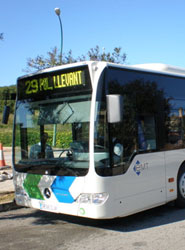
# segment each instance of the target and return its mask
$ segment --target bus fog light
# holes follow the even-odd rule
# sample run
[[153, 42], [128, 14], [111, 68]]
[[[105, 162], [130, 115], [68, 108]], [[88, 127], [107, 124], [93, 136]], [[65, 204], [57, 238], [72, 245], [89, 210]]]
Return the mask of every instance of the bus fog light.
[[84, 193], [80, 195], [77, 200], [78, 203], [89, 203], [90, 205], [91, 201], [91, 195], [89, 194]]
[[92, 194], [92, 203], [97, 204], [103, 204], [108, 198], [108, 194], [106, 193], [99, 193], [95, 194]]
[[77, 200], [78, 203], [91, 204], [98, 204], [96, 205], [103, 204], [108, 198], [108, 194], [106, 193], [84, 193], [80, 195]]

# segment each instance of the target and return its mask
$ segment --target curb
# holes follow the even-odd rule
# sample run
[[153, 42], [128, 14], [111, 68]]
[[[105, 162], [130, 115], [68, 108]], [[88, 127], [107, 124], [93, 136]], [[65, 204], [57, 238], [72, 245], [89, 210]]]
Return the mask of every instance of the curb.
[[12, 210], [21, 208], [21, 206], [19, 206], [14, 202], [16, 201], [11, 201], [13, 202], [9, 202], [1, 204], [0, 205], [0, 212], [3, 212]]
[[[24, 206], [20, 206], [16, 204], [15, 199], [11, 200], [13, 201], [9, 200], [11, 201], [7, 201], [0, 203], [0, 212], [3, 212], [12, 210], [21, 208]], [[0, 192], [0, 196], [3, 195], [10, 194], [14, 193], [14, 191], [10, 191], [8, 192]]]
[[11, 168], [11, 166], [2, 166], [1, 168], [0, 166], [0, 170], [12, 169]]

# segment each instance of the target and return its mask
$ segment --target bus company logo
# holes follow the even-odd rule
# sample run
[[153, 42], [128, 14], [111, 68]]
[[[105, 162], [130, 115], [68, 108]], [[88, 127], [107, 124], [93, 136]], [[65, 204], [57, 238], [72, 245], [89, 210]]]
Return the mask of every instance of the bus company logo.
[[141, 163], [139, 162], [141, 161], [137, 160], [133, 168], [133, 169], [138, 176], [142, 173], [141, 172], [148, 169], [148, 163], [147, 162], [145, 163]]

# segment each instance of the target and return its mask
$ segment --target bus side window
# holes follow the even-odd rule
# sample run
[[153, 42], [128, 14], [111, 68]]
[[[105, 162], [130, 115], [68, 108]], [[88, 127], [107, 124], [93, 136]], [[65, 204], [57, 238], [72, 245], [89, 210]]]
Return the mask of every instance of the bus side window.
[[184, 148], [184, 140], [185, 142], [184, 135], [184, 129], [185, 125], [184, 116], [184, 112], [182, 108], [180, 108], [176, 110], [172, 110], [170, 114], [169, 114], [167, 126], [167, 144], [165, 145], [165, 149], [168, 150], [173, 149]]
[[137, 120], [138, 128], [138, 147], [140, 151], [153, 150], [157, 149], [156, 148], [156, 137], [155, 124], [155, 120], [154, 116], [146, 115], [148, 116], [142, 115], [138, 117], [138, 122]]

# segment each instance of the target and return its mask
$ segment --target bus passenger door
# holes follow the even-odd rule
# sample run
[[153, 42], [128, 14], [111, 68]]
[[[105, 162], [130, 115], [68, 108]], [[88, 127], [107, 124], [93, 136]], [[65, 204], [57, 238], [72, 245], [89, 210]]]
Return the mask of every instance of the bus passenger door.
[[145, 115], [139, 115], [137, 119], [137, 146], [136, 153], [132, 160], [129, 168], [128, 175], [132, 179], [134, 183], [134, 187], [130, 189], [130, 195], [135, 196], [136, 202], [138, 209], [143, 208], [147, 208], [164, 203], [166, 201], [165, 180], [165, 163], [164, 152], [157, 152], [156, 119], [154, 115]]
[[[165, 165], [164, 152], [157, 152], [156, 128], [155, 123], [156, 125], [155, 117], [151, 115], [139, 115], [137, 119], [135, 126], [128, 126], [129, 133], [125, 125], [125, 130], [115, 129], [118, 124], [114, 126], [114, 131], [120, 131], [115, 134], [121, 135], [119, 142], [123, 145], [122, 152], [123, 157], [120, 161], [125, 165], [125, 169], [122, 176], [120, 176], [120, 181], [117, 187], [120, 190], [115, 190], [122, 198], [122, 203], [127, 205], [124, 208], [128, 213], [135, 212], [165, 203], [166, 199], [165, 182]], [[115, 169], [118, 164], [118, 156], [116, 159], [114, 156], [113, 161], [114, 161], [113, 165]], [[114, 154], [116, 153], [115, 146], [114, 147]]]
[[[164, 152], [154, 152], [152, 153], [147, 153], [139, 154], [134, 157], [127, 173], [125, 176], [126, 180], [125, 179], [126, 183], [130, 186], [129, 190], [130, 196], [134, 198], [133, 201], [138, 209], [143, 208], [147, 208], [164, 203], [166, 200], [165, 177], [165, 169]], [[133, 186], [128, 184], [133, 182]], [[130, 183], [129, 181], [130, 178]]]

